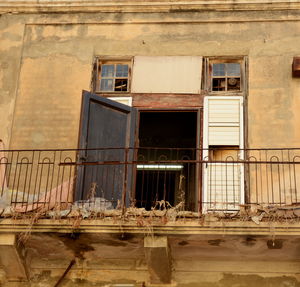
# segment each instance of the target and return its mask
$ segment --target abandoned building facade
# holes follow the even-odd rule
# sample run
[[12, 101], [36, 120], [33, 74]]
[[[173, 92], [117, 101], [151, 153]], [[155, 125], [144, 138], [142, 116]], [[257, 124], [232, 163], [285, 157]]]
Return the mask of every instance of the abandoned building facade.
[[113, 286], [126, 287], [149, 286], [300, 286], [300, 203], [300, 57], [300, 1], [255, 0], [201, 1], [137, 0], [119, 1], [3, 0], [0, 4], [0, 280], [0, 286]]

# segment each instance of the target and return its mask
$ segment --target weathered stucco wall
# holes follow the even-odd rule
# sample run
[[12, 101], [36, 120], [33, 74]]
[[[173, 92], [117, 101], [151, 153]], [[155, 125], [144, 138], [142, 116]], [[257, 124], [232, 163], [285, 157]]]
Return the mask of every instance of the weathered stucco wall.
[[11, 134], [12, 125], [15, 102], [20, 66], [20, 62], [22, 51], [22, 47], [24, 27], [22, 17], [19, 17], [17, 22], [12, 17], [2, 16], [0, 20], [0, 91], [0, 139], [2, 139], [7, 149], [8, 147]]
[[[69, 148], [77, 146], [77, 141], [82, 88], [90, 90], [90, 85], [93, 57], [97, 55], [112, 56], [157, 55], [248, 56], [249, 62], [248, 135], [249, 147], [298, 147], [300, 142], [300, 117], [298, 111], [300, 80], [291, 77], [291, 65], [293, 56], [299, 55], [300, 38], [298, 34], [300, 27], [300, 21], [281, 21], [288, 18], [283, 14], [243, 12], [245, 20], [240, 22], [229, 22], [235, 14], [215, 12], [192, 13], [178, 12], [163, 16], [158, 14], [96, 14], [71, 16], [67, 15], [32, 15], [22, 16], [14, 15], [1, 17], [1, 59], [3, 57], [1, 73], [1, 119], [5, 124], [1, 126], [1, 137], [8, 144], [11, 135], [11, 148]], [[272, 17], [275, 21], [264, 22], [264, 19]], [[208, 23], [203, 20], [208, 17], [214, 20]], [[13, 128], [11, 129], [14, 108]], [[239, 12], [236, 18], [242, 17]], [[257, 20], [258, 15], [262, 20]]]
[[[300, 56], [300, 11], [252, 11], [246, 12], [186, 11], [177, 9], [166, 13], [132, 13], [46, 14], [4, 14], [0, 18], [0, 137], [8, 148], [75, 148], [77, 144], [81, 98], [81, 90], [90, 88], [93, 57], [98, 56], [172, 55], [205, 56], [248, 56], [248, 141], [250, 147], [300, 147], [300, 116], [298, 110], [300, 103], [300, 79], [291, 78], [291, 67], [293, 56]], [[200, 286], [218, 287], [237, 286], [300, 286], [299, 269], [299, 238], [279, 238], [277, 242], [268, 246], [269, 238], [219, 238], [194, 238], [173, 240], [172, 245], [174, 264], [173, 285], [185, 287]], [[110, 283], [136, 283], [139, 287], [149, 276], [139, 238], [113, 239], [101, 238], [87, 238], [84, 242], [76, 241], [78, 251], [86, 250], [86, 260], [80, 261], [65, 282], [65, 286], [104, 286]], [[52, 235], [46, 236], [34, 236], [27, 242], [28, 260], [32, 277], [30, 283], [7, 282], [4, 273], [0, 270], [0, 286], [53, 286], [75, 254], [73, 249], [60, 239], [53, 240]]]

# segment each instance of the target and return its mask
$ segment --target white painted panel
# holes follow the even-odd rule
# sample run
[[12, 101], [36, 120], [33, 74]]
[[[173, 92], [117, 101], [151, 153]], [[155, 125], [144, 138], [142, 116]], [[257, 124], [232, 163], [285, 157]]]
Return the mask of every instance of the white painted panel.
[[135, 56], [132, 73], [131, 92], [136, 93], [184, 93], [199, 94], [201, 89], [202, 59], [200, 56]]
[[219, 122], [226, 123], [226, 122], [233, 123], [239, 123], [240, 119], [240, 103], [239, 99], [228, 99], [230, 100], [222, 99], [210, 99], [208, 103], [208, 113], [209, 111], [208, 117], [209, 123]]
[[209, 163], [207, 166], [207, 173], [208, 177], [207, 188], [207, 201], [208, 199], [207, 208], [209, 210], [238, 210], [241, 203], [241, 168], [242, 168], [241, 164], [235, 164]]
[[129, 105], [127, 106], [132, 106], [132, 97], [108, 97], [108, 99], [113, 100], [122, 104]]
[[212, 145], [222, 145], [235, 146], [239, 146], [240, 144], [240, 128], [239, 126], [235, 127], [229, 126], [220, 126], [222, 127], [216, 126], [210, 126], [208, 131], [209, 137], [209, 144]]

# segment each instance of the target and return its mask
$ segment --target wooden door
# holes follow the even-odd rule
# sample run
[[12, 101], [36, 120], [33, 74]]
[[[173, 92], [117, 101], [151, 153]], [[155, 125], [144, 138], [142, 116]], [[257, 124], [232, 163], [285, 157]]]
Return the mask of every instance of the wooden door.
[[132, 161], [134, 153], [132, 149], [134, 145], [136, 117], [136, 110], [131, 107], [85, 91], [83, 91], [82, 99], [81, 118], [79, 140], [79, 148], [84, 150], [79, 151], [78, 156], [79, 166], [77, 174], [76, 194], [74, 199], [79, 200], [86, 199], [91, 195], [91, 191], [96, 192], [95, 197], [102, 198], [111, 202], [114, 208], [121, 199], [125, 188], [127, 192], [126, 202], [129, 203], [129, 195], [132, 191], [133, 179], [133, 165], [125, 162]]

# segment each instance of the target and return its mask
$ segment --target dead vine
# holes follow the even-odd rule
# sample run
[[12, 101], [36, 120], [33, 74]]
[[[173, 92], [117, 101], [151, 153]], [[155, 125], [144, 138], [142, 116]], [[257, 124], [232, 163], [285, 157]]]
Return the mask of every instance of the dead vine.
[[[262, 222], [269, 222], [270, 226], [270, 234], [276, 234], [271, 227], [276, 223], [282, 223], [291, 224], [300, 222], [300, 206], [265, 206], [250, 204], [241, 205], [239, 209], [233, 212], [227, 212], [223, 211], [215, 212], [209, 212], [205, 214], [198, 212], [184, 211], [184, 201], [179, 202], [176, 206], [172, 206], [168, 201], [161, 200], [156, 202], [154, 206], [149, 210], [134, 207], [134, 204], [127, 208], [123, 214], [119, 201], [115, 209], [105, 210], [89, 210], [82, 206], [76, 206], [72, 205], [69, 209], [63, 210], [60, 205], [49, 211], [41, 209], [34, 212], [21, 213], [17, 212], [10, 208], [10, 213], [6, 213], [2, 218], [10, 218], [15, 221], [22, 220], [28, 220], [26, 231], [21, 233], [18, 240], [23, 243], [27, 241], [31, 234], [34, 226], [40, 219], [48, 218], [56, 220], [67, 219], [70, 223], [72, 231], [78, 230], [84, 220], [112, 220], [115, 224], [119, 224], [120, 233], [124, 232], [124, 225], [131, 221], [136, 226], [141, 228], [143, 233], [148, 236], [154, 234], [155, 226], [166, 225], [171, 222], [180, 221], [184, 223], [187, 221], [190, 222], [197, 221], [199, 225], [203, 226], [211, 222], [221, 222], [226, 228], [226, 223], [234, 220], [245, 221], [251, 221], [258, 225]], [[95, 196], [97, 186], [93, 185], [89, 195], [91, 199]]]

